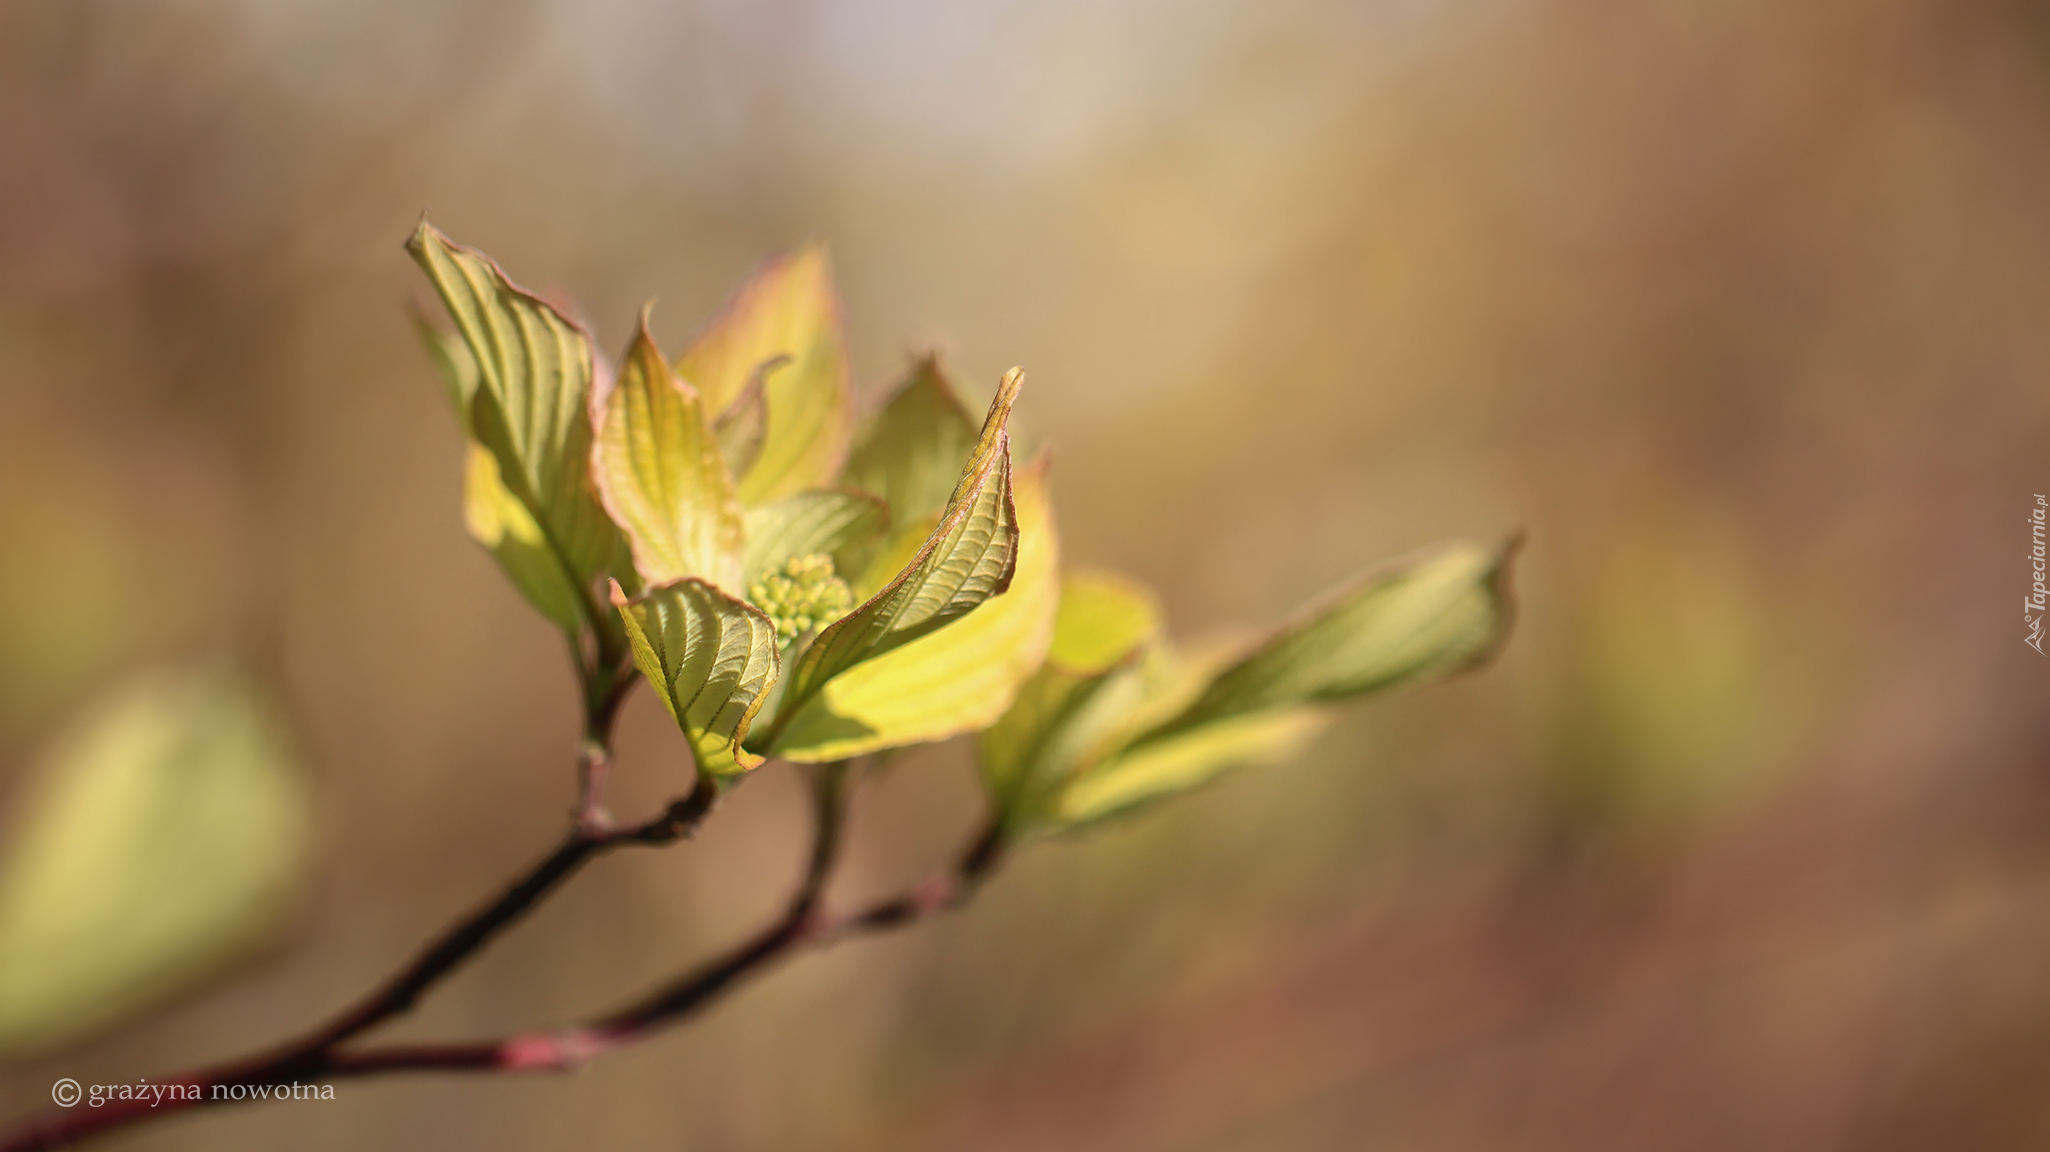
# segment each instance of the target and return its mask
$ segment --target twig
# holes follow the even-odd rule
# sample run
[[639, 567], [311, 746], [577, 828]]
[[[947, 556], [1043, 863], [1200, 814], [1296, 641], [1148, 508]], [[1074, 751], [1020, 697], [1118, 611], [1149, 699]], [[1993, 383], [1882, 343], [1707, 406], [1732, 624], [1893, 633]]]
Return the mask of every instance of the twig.
[[710, 810], [719, 790], [705, 781], [655, 819], [594, 838], [578, 827], [559, 849], [493, 902], [459, 924], [377, 993], [302, 1041], [266, 1056], [153, 1081], [169, 1091], [148, 1099], [116, 1101], [85, 1111], [51, 1110], [24, 1125], [0, 1144], [0, 1152], [57, 1148], [114, 1128], [169, 1114], [255, 1098], [230, 1091], [239, 1086], [285, 1085], [407, 1071], [501, 1072], [569, 1069], [597, 1055], [637, 1042], [702, 1009], [744, 978], [763, 971], [802, 948], [825, 945], [870, 932], [899, 928], [964, 901], [1000, 860], [1005, 844], [1000, 825], [993, 822], [950, 870], [902, 894], [838, 919], [819, 911], [838, 853], [847, 814], [848, 766], [843, 763], [821, 767], [815, 782], [816, 829], [805, 876], [782, 918], [734, 950], [659, 988], [639, 1001], [581, 1026], [469, 1044], [391, 1046], [344, 1052], [343, 1042], [409, 1009], [426, 989], [447, 975], [590, 858], [626, 843], [665, 843], [689, 834]]

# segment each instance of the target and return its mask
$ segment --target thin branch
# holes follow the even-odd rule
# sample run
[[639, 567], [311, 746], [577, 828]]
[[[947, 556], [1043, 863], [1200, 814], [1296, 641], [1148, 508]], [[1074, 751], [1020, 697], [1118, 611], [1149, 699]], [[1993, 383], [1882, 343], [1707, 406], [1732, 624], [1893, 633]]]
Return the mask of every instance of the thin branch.
[[[819, 914], [819, 903], [837, 857], [846, 815], [846, 765], [822, 768], [815, 788], [817, 824], [805, 878], [783, 917], [743, 944], [624, 1008], [577, 1027], [470, 1044], [388, 1046], [350, 1052], [339, 1050], [339, 1041], [403, 1010], [402, 1004], [455, 965], [440, 959], [453, 946], [433, 948], [382, 992], [307, 1041], [269, 1057], [155, 1081], [176, 1094], [152, 1100], [116, 1101], [89, 1112], [48, 1111], [0, 1145], [0, 1152], [24, 1152], [67, 1145], [92, 1134], [171, 1113], [249, 1099], [221, 1093], [242, 1086], [291, 1084], [410, 1071], [501, 1072], [568, 1069], [606, 1052], [638, 1042], [705, 1008], [731, 987], [800, 951], [868, 933], [903, 927], [965, 901], [1000, 861], [1006, 844], [1000, 824], [993, 822], [948, 871], [902, 894], [837, 919]], [[606, 845], [685, 834], [708, 810], [718, 791], [701, 787], [655, 820], [592, 843]], [[588, 852], [564, 866], [555, 880], [536, 888], [537, 896], [589, 856]], [[569, 849], [567, 844], [526, 879], [536, 880]], [[464, 932], [461, 927], [444, 940], [444, 946]]]

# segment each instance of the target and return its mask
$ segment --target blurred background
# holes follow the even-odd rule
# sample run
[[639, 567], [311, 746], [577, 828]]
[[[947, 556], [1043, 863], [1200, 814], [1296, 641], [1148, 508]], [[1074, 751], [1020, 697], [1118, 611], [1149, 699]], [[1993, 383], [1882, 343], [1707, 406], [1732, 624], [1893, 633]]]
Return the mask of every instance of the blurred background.
[[[5, 1114], [42, 1107], [55, 1076], [113, 1084], [266, 1045], [333, 1012], [557, 838], [572, 791], [573, 684], [557, 640], [461, 529], [459, 434], [402, 309], [427, 292], [400, 245], [423, 213], [533, 287], [571, 293], [615, 352], [645, 298], [673, 352], [763, 256], [812, 238], [832, 244], [866, 403], [885, 397], [912, 353], [936, 346], [981, 397], [1010, 364], [1028, 368], [1024, 439], [1051, 445], [1067, 557], [1157, 584], [1180, 635], [1260, 625], [1370, 562], [1444, 538], [1526, 531], [1518, 634], [1491, 671], [1354, 709], [1298, 763], [1234, 776], [1139, 821], [1030, 850], [960, 915], [779, 969], [688, 1027], [570, 1075], [344, 1082], [334, 1100], [219, 1111], [117, 1135], [107, 1148], [997, 1150], [2038, 1148], [2050, 1143], [2050, 668], [2022, 642], [2033, 494], [2050, 490], [2050, 21], [2022, 1], [1052, 0], [1040, 2], [649, 0], [86, 0], [0, 5], [0, 818], [12, 813], [44, 741], [127, 668], [218, 651], [253, 657], [294, 712], [316, 799], [313, 884], [269, 949], [221, 981], [112, 1031], [0, 1070]], [[690, 846], [609, 857], [389, 1035], [475, 1038], [575, 1019], [721, 948], [775, 915], [801, 864], [806, 802], [787, 769], [771, 767]], [[910, 756], [863, 798], [841, 896], [894, 889], [946, 858], [979, 815], [962, 747]], [[688, 754], [646, 693], [623, 725], [620, 807], [647, 812], [683, 785]]]

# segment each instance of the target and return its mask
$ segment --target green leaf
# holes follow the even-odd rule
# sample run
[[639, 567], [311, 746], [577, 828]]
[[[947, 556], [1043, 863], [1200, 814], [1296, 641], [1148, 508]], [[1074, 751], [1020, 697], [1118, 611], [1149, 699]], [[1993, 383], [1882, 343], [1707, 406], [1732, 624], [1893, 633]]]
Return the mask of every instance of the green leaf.
[[941, 370], [936, 357], [928, 356], [917, 364], [911, 376], [884, 409], [850, 458], [843, 481], [884, 498], [897, 518], [906, 522], [939, 514], [944, 509], [960, 473], [975, 450], [978, 438], [976, 423]]
[[1187, 710], [1143, 740], [1158, 739], [1209, 722], [1274, 708], [1337, 700], [1464, 670], [1490, 659], [1506, 636], [1511, 614], [1507, 579], [1517, 540], [1495, 550], [1461, 542], [1366, 575], [1332, 595], [1216, 677]]
[[750, 381], [741, 392], [713, 422], [713, 429], [730, 476], [745, 476], [759, 458], [767, 432], [766, 378], [770, 372], [789, 363], [789, 357], [777, 357], [758, 367]]
[[1160, 633], [1161, 617], [1157, 600], [1146, 586], [1109, 572], [1082, 570], [1068, 573], [1062, 581], [1056, 628], [1048, 659], [1056, 670], [1078, 676], [1103, 674], [1125, 664]]
[[839, 472], [846, 453], [851, 407], [851, 385], [841, 313], [825, 248], [816, 245], [770, 263], [741, 290], [721, 316], [677, 361], [677, 372], [699, 390], [709, 411], [724, 413], [742, 395], [751, 378], [770, 361], [787, 355], [792, 363], [770, 373], [765, 384], [766, 428], [756, 460], [739, 478], [739, 493], [745, 504], [756, 505], [808, 489], [829, 486]]
[[574, 634], [584, 620], [586, 611], [577, 578], [568, 571], [529, 511], [502, 483], [496, 458], [481, 445], [472, 440], [468, 446], [464, 501], [465, 523], [472, 537], [491, 551], [510, 581], [545, 617]]
[[1052, 641], [1060, 590], [1058, 540], [1052, 514], [1045, 459], [1018, 474], [1015, 493], [1018, 541], [1015, 572], [1007, 591], [984, 602], [953, 623], [833, 677], [792, 720], [777, 743], [777, 755], [793, 761], [818, 762], [945, 738], [988, 726], [1005, 713], [1023, 682], [1039, 668]]
[[288, 753], [280, 727], [255, 691], [224, 671], [145, 674], [122, 686], [58, 741], [33, 775], [0, 876], [0, 1055], [13, 1056], [72, 1041], [161, 1002], [250, 953], [280, 926], [302, 882], [309, 823], [305, 782]]
[[467, 436], [469, 432], [469, 415], [471, 403], [479, 378], [476, 362], [463, 338], [458, 334], [439, 328], [410, 305], [408, 311], [417, 334], [423, 342], [448, 394], [449, 399]]
[[479, 384], [476, 364], [461, 336], [437, 328], [417, 313], [412, 317], [465, 428], [466, 452], [464, 516], [470, 535], [492, 553], [511, 582], [543, 615], [567, 631], [576, 632], [585, 613], [575, 577], [566, 570], [531, 514], [503, 484], [495, 457], [468, 433], [469, 402]]
[[701, 775], [723, 779], [741, 775], [763, 761], [740, 746], [781, 669], [774, 625], [761, 612], [701, 579], [690, 577], [628, 599], [615, 581], [610, 596], [624, 623], [636, 664], [686, 736]]
[[423, 221], [407, 247], [434, 284], [468, 350], [477, 374], [466, 425], [497, 461], [501, 484], [529, 515], [562, 569], [575, 576], [581, 614], [600, 627], [605, 623], [588, 593], [589, 583], [609, 567], [618, 545], [617, 531], [598, 504], [588, 478], [592, 431], [588, 405], [594, 363], [585, 331], [545, 302], [511, 282], [487, 256], [455, 244]]
[[766, 743], [773, 748], [780, 731], [833, 678], [862, 662], [880, 656], [958, 619], [1010, 586], [1018, 547], [1017, 517], [1012, 498], [1007, 420], [1023, 382], [1022, 370], [1008, 372], [987, 415], [976, 452], [962, 473], [943, 516], [916, 555], [865, 604], [821, 631], [797, 662]]
[[695, 575], [735, 594], [742, 589], [743, 512], [696, 390], [673, 375], [650, 334], [645, 310], [616, 387], [602, 401], [591, 469], [604, 505], [628, 539], [635, 568], [647, 585], [658, 585]]
[[1297, 753], [1322, 726], [1326, 717], [1306, 708], [1289, 708], [1219, 719], [1146, 744], [1115, 757], [1078, 776], [1059, 793], [1052, 816], [1061, 825], [1073, 827], [1118, 813], [1140, 804], [1188, 790], [1232, 768], [1279, 761]]
[[1143, 631], [1146, 618], [1110, 588], [1066, 600], [1050, 663], [1020, 694], [1019, 703], [981, 740], [982, 770], [1003, 815], [1013, 829], [1077, 827], [1186, 790], [1233, 768], [1292, 756], [1324, 720], [1315, 705], [1458, 671], [1484, 661], [1498, 648], [1509, 624], [1507, 573], [1514, 541], [1499, 551], [1459, 545], [1367, 575], [1236, 660], [1223, 652], [1189, 658], [1156, 649], [1142, 663], [1091, 673], [1062, 668], [1101, 669]]
[[1047, 661], [1020, 689], [1010, 708], [978, 738], [978, 757], [984, 779], [1007, 822], [1017, 825], [1030, 822], [1035, 810], [1046, 806], [1048, 795], [1087, 755], [1110, 719], [1130, 712], [1130, 699], [1119, 706], [1105, 690], [1117, 672], [1127, 672], [1122, 681], [1138, 680], [1129, 667], [1159, 631], [1159, 609], [1148, 589], [1108, 573], [1071, 572], [1062, 581], [1054, 634]]
[[831, 555], [840, 571], [849, 571], [853, 558], [886, 529], [890, 513], [881, 500], [864, 492], [816, 489], [746, 510], [746, 546], [743, 566], [745, 583], [749, 585], [792, 558], [821, 553]]

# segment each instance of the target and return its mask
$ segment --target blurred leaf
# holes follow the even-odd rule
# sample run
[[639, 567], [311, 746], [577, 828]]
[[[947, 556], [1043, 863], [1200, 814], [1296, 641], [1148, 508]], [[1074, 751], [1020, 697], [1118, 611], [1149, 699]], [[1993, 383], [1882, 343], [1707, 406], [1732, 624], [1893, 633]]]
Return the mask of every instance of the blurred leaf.
[[[1810, 733], [1827, 692], [1817, 655], [1837, 639], [1826, 595], [1779, 604], [1757, 574], [1756, 547], [1741, 523], [1697, 497], [1678, 497], [1649, 482], [1632, 494], [1638, 506], [1619, 513], [1582, 555], [1565, 608], [1571, 625], [1547, 683], [1554, 692], [1551, 800], [1560, 845], [1665, 855], [1684, 845], [1690, 836], [1782, 782], [1794, 750]], [[1798, 629], [1803, 643], [1791, 646], [1784, 638]]]
[[673, 375], [650, 334], [645, 310], [636, 336], [624, 362], [618, 384], [603, 401], [593, 453], [593, 476], [604, 504], [629, 541], [636, 570], [648, 585], [666, 584], [687, 576], [698, 576], [734, 594], [743, 588], [741, 567], [744, 527], [742, 510], [696, 390]]
[[911, 376], [885, 408], [849, 459], [843, 482], [882, 497], [900, 522], [938, 515], [944, 509], [960, 473], [975, 450], [978, 434], [974, 419], [940, 369], [936, 358], [928, 356], [915, 367]]
[[1056, 628], [1048, 659], [1056, 669], [1073, 675], [1092, 675], [1107, 672], [1129, 661], [1136, 652], [1160, 633], [1160, 606], [1149, 588], [1109, 572], [1082, 570], [1068, 573], [1062, 582]]
[[1007, 419], [1024, 380], [1021, 370], [1009, 371], [987, 415], [977, 450], [960, 477], [944, 515], [913, 559], [863, 606], [824, 629], [798, 660], [768, 737], [771, 748], [782, 729], [833, 677], [957, 620], [1009, 586], [1015, 565], [1018, 543], [1017, 519], [1012, 499]]
[[1062, 580], [1053, 638], [1046, 663], [1021, 687], [1009, 709], [978, 738], [978, 758], [986, 784], [1008, 822], [1028, 822], [1052, 790], [1084, 755], [1094, 728], [1083, 715], [1101, 695], [1112, 674], [1131, 663], [1159, 633], [1158, 604], [1144, 587], [1106, 573], [1071, 572]]
[[775, 627], [763, 613], [700, 579], [693, 577], [649, 590], [630, 602], [615, 581], [611, 597], [623, 620], [636, 664], [685, 734], [700, 774], [723, 778], [740, 775], [763, 762], [740, 746], [781, 669]]
[[1023, 683], [1042, 664], [1051, 641], [1059, 598], [1059, 545], [1051, 505], [1045, 458], [1018, 474], [1014, 493], [1018, 539], [1015, 571], [1008, 590], [980, 604], [954, 623], [840, 673], [796, 715], [777, 743], [777, 755], [798, 762], [826, 761], [948, 737], [988, 726], [1005, 713]]
[[888, 510], [878, 498], [860, 492], [815, 489], [746, 510], [746, 546], [743, 566], [745, 583], [750, 584], [792, 558], [818, 553], [831, 554], [838, 569], [847, 572], [850, 558], [883, 532], [889, 520]]
[[62, 738], [36, 772], [0, 876], [0, 1054], [15, 1055], [73, 1040], [143, 1010], [249, 953], [280, 925], [301, 879], [309, 821], [305, 785], [280, 729], [255, 691], [229, 674], [212, 671], [142, 676], [125, 684]]
[[744, 389], [713, 422], [713, 431], [718, 440], [720, 453], [726, 462], [729, 476], [745, 476], [758, 460], [766, 436], [767, 422], [766, 380], [768, 373], [789, 363], [789, 357], [777, 357], [758, 367]]
[[[1140, 665], [1101, 675], [1063, 679], [1055, 665], [1020, 698], [1030, 709], [1005, 718], [984, 742], [984, 773], [1007, 819], [1017, 826], [1075, 827], [1193, 787], [1233, 768], [1292, 756], [1323, 721], [1314, 705], [1462, 670], [1490, 657], [1506, 633], [1509, 617], [1506, 581], [1513, 543], [1496, 551], [1461, 544], [1362, 578], [1234, 661], [1220, 653], [1188, 658], [1157, 650]], [[1101, 622], [1091, 626], [1089, 601], [1079, 600], [1055, 652], [1100, 662], [1120, 645], [1106, 642], [1096, 652], [1086, 643], [1098, 627], [1113, 633], [1130, 611], [1104, 595]]]
[[832, 286], [829, 259], [820, 245], [771, 262], [743, 287], [722, 315], [677, 361], [677, 372], [699, 391], [708, 410], [723, 413], [740, 397], [752, 377], [770, 361], [787, 355], [792, 363], [770, 373], [765, 383], [766, 427], [757, 459], [738, 479], [741, 499], [750, 506], [833, 483], [845, 457], [851, 413], [850, 380], [839, 302]]
[[417, 332], [428, 352], [466, 435], [470, 433], [470, 408], [479, 378], [476, 362], [462, 336], [439, 328], [410, 305], [407, 310]]
[[613, 525], [597, 502], [588, 477], [592, 430], [587, 404], [595, 368], [584, 330], [541, 299], [511, 283], [487, 256], [456, 245], [423, 221], [407, 246], [437, 289], [467, 347], [477, 373], [467, 425], [498, 462], [500, 483], [529, 513], [547, 549], [554, 553], [561, 568], [575, 576], [580, 610], [597, 626], [607, 626], [588, 596], [589, 583], [609, 567], [619, 541]]
[[1121, 754], [1079, 776], [1060, 792], [1053, 816], [1069, 827], [1102, 818], [1144, 802], [1187, 790], [1233, 768], [1278, 761], [1295, 754], [1324, 723], [1324, 717], [1309, 709], [1296, 708], [1237, 715], [1185, 730]]
[[1367, 575], [1329, 598], [1217, 676], [1185, 712], [1142, 740], [1158, 740], [1201, 724], [1273, 708], [1335, 700], [1463, 670], [1489, 660], [1506, 636], [1511, 613], [1506, 578], [1517, 541], [1495, 550], [1461, 543]]

